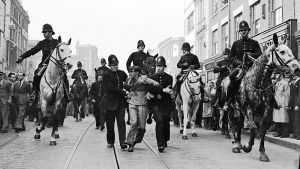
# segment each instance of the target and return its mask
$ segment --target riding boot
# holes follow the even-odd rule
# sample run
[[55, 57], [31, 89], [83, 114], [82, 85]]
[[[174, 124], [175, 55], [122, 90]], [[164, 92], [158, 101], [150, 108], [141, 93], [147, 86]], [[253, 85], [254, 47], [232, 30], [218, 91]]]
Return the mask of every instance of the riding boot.
[[233, 96], [234, 91], [235, 89], [234, 88], [235, 84], [234, 86], [234, 81], [232, 80], [230, 80], [230, 82], [228, 86], [227, 93], [225, 100], [224, 107], [222, 108], [227, 109], [228, 107], [229, 101]]
[[29, 98], [29, 101], [32, 102], [32, 103], [37, 101], [39, 96], [39, 80], [40, 80], [38, 76], [37, 75], [35, 76], [34, 77], [32, 90], [33, 92]]

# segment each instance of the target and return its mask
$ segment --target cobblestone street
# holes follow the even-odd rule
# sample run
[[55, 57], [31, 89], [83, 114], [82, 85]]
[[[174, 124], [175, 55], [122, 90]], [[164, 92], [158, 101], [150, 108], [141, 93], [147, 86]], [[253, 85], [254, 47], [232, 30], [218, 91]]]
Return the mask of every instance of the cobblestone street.
[[[240, 168], [251, 169], [285, 169], [287, 168], [292, 169], [297, 168], [299, 154], [296, 150], [287, 148], [271, 143], [266, 142], [266, 151], [270, 158], [271, 162], [267, 163], [261, 162], [258, 159], [259, 154], [257, 140], [252, 152], [248, 153], [235, 154], [231, 153], [231, 141], [224, 138], [219, 131], [215, 132], [210, 130], [197, 129], [198, 138], [190, 135], [188, 140], [182, 140], [177, 128], [171, 126], [171, 139], [164, 153], [158, 153], [156, 143], [154, 125], [148, 125], [144, 142], [136, 145], [133, 153], [121, 150], [118, 141], [115, 145], [120, 168], [131, 169], [150, 169], [154, 168], [158, 169], [163, 168], [190, 169], [194, 168], [215, 169], [236, 169]], [[116, 162], [113, 150], [106, 147], [106, 131], [94, 130], [94, 118], [90, 115], [81, 122], [75, 122], [72, 117], [66, 118], [65, 125], [59, 128], [60, 137], [57, 141], [57, 146], [49, 146], [51, 129], [47, 129], [41, 133], [41, 140], [34, 140], [35, 128], [25, 132], [10, 142], [3, 146], [0, 150], [0, 168], [3, 169], [63, 169], [67, 168], [72, 169], [96, 169], [100, 168], [111, 169], [118, 168]], [[146, 144], [148, 142], [159, 156], [159, 159], [155, 154]], [[247, 137], [243, 136], [243, 143], [245, 143]], [[2, 142], [4, 135], [0, 135]], [[165, 163], [163, 164], [160, 159]]]

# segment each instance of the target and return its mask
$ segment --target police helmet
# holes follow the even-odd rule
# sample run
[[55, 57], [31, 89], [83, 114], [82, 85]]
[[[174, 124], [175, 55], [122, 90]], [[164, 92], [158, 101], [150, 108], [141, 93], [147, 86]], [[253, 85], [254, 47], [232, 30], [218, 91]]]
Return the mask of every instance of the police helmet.
[[250, 30], [249, 24], [245, 21], [244, 20], [240, 22], [239, 25], [239, 31], [248, 30]]
[[82, 67], [82, 64], [79, 60], [77, 63], [77, 67]]
[[105, 58], [101, 58], [101, 63], [105, 63], [106, 65], [106, 59]]
[[108, 66], [114, 66], [118, 65], [119, 62], [116, 56], [112, 54], [108, 57]]
[[145, 48], [145, 44], [143, 40], [139, 40], [137, 44], [137, 47], [144, 46]]
[[182, 46], [181, 50], [183, 50], [190, 51], [191, 49], [190, 44], [187, 42], [186, 42], [182, 44]]
[[156, 66], [163, 66], [168, 67], [166, 65], [166, 61], [164, 57], [163, 56], [159, 56], [156, 60]]
[[53, 35], [56, 33], [54, 32], [52, 26], [49, 24], [47, 23], [43, 25], [42, 33], [51, 32], [52, 32]]

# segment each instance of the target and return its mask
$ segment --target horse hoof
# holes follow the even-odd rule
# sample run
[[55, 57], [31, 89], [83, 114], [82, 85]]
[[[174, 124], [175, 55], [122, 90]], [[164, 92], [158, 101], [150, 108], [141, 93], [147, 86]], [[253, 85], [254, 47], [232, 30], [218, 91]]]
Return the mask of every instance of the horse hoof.
[[260, 156], [260, 161], [266, 162], [270, 162], [269, 158], [268, 157], [265, 153], [262, 153]]
[[233, 153], [241, 153], [240, 149], [237, 147], [233, 147], [232, 150]]
[[55, 134], [55, 138], [59, 138], [59, 134]]
[[56, 141], [50, 141], [50, 146], [55, 146], [56, 145]]
[[182, 137], [183, 140], [187, 140], [189, 138], [185, 135], [183, 136]]
[[181, 129], [180, 132], [181, 135], [183, 133], [183, 129]]
[[192, 137], [197, 137], [197, 134], [196, 133], [192, 133]]
[[253, 149], [244, 145], [243, 147], [243, 151], [246, 153], [252, 152], [250, 151]]
[[79, 122], [78, 118], [77, 120], [76, 118], [75, 122]]
[[37, 133], [34, 137], [34, 139], [40, 139], [40, 135], [37, 135]]

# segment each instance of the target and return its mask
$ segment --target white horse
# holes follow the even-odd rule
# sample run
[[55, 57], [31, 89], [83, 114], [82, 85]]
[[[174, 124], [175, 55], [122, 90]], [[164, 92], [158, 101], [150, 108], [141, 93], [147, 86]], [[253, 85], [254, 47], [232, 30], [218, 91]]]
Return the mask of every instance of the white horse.
[[63, 104], [64, 94], [66, 87], [64, 84], [65, 63], [64, 60], [71, 56], [71, 51], [69, 46], [71, 42], [71, 38], [67, 43], [62, 43], [60, 35], [58, 39], [58, 44], [52, 52], [47, 59], [51, 60], [50, 61], [42, 77], [40, 85], [40, 91], [39, 104], [41, 108], [42, 112], [41, 123], [36, 129], [35, 139], [40, 139], [40, 132], [45, 129], [46, 123], [49, 117], [52, 117], [52, 123], [53, 127], [51, 137], [50, 144], [51, 146], [56, 145], [56, 138], [59, 138], [57, 125], [60, 117], [59, 113], [63, 108]]
[[176, 108], [178, 112], [179, 121], [181, 128], [179, 133], [183, 133], [182, 137], [185, 141], [188, 137], [187, 136], [187, 128], [188, 122], [191, 123], [192, 127], [192, 136], [195, 137], [197, 136], [195, 129], [195, 123], [197, 111], [199, 107], [199, 103], [201, 99], [201, 91], [200, 93], [201, 87], [201, 78], [195, 70], [190, 70], [192, 71], [189, 71], [180, 88], [180, 92], [181, 93], [177, 94], [176, 101]]

